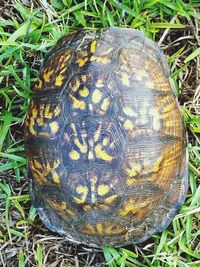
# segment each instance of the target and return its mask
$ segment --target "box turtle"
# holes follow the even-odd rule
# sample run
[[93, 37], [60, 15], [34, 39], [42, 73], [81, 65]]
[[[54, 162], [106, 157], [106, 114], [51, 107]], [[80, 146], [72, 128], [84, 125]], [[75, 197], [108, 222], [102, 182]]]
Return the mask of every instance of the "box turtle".
[[167, 227], [184, 201], [187, 189], [188, 166], [186, 154], [186, 140], [185, 127], [167, 65], [165, 57], [158, 45], [149, 40], [142, 32], [136, 30], [113, 27], [97, 32], [85, 30], [62, 37], [52, 49], [46, 55], [37, 80], [25, 123], [25, 144], [28, 161], [28, 172], [31, 198], [37, 210], [45, 225], [51, 230], [65, 236], [69, 241], [101, 247], [105, 245], [118, 246], [146, 241], [152, 234], [161, 231]]

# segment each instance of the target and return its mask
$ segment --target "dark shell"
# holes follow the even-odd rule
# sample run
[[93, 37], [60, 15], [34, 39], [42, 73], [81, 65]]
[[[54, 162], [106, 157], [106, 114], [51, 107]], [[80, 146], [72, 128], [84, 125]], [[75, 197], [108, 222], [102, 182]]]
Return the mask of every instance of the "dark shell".
[[113, 27], [99, 33], [84, 31], [62, 37], [56, 45], [46, 56], [34, 89], [34, 96], [30, 104], [25, 125], [25, 136], [26, 152], [28, 159], [30, 192], [33, 202], [46, 226], [53, 231], [65, 236], [72, 242], [87, 244], [93, 246], [102, 246], [106, 245], [119, 246], [127, 244], [143, 242], [155, 232], [159, 232], [166, 228], [185, 199], [187, 188], [188, 165], [186, 155], [186, 144], [185, 129], [182, 116], [175, 95], [173, 85], [171, 81], [165, 57], [159, 47], [138, 30], [122, 29]]

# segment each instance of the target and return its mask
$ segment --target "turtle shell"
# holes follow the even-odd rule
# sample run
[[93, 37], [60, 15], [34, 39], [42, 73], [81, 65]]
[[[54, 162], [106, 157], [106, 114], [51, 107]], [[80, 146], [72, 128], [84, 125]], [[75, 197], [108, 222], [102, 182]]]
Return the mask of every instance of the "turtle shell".
[[165, 57], [159, 47], [138, 30], [124, 29], [113, 27], [97, 33], [90, 31], [83, 31], [62, 37], [46, 56], [37, 81], [34, 88], [34, 94], [30, 104], [25, 124], [25, 142], [28, 161], [28, 172], [31, 198], [44, 224], [51, 230], [67, 237], [70, 241], [99, 247], [107, 245], [118, 246], [145, 241], [153, 234], [166, 228], [185, 199], [187, 188], [188, 165], [186, 157], [186, 144], [185, 129], [182, 116], [177, 102], [173, 85], [171, 81]]

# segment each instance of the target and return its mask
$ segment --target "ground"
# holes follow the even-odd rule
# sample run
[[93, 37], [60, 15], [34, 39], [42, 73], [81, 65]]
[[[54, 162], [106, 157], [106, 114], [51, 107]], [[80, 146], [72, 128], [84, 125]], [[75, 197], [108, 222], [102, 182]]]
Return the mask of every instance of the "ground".
[[[51, 1], [43, 0], [1, 0], [0, 5], [0, 104], [0, 261], [0, 266], [65, 266], [88, 267], [107, 266], [111, 267], [126, 266], [150, 266], [157, 267], [162, 266], [195, 267], [200, 266], [200, 188], [199, 184], [200, 176], [200, 51], [200, 14], [199, 10], [200, 5], [198, 0], [183, 1], [179, 0], [146, 0], [106, 1], [102, 0], [90, 1], [55, 0]], [[185, 120], [188, 134], [189, 170], [189, 186], [186, 201], [168, 228], [160, 234], [156, 234], [149, 240], [139, 245], [116, 249], [107, 247], [102, 250], [71, 244], [63, 238], [51, 232], [43, 225], [29, 199], [27, 182], [26, 161], [24, 153], [23, 136], [23, 124], [33, 86], [38, 74], [39, 67], [46, 51], [65, 33], [72, 32], [82, 28], [91, 29], [114, 26], [135, 28], [141, 30], [151, 39], [156, 41], [167, 55], [172, 77], [175, 83], [178, 97]]]

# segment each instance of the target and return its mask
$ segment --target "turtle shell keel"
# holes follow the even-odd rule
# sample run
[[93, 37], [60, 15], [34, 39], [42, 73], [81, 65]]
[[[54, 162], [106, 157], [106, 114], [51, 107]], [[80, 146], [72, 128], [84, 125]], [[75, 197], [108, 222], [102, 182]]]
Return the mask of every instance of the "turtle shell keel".
[[187, 189], [188, 165], [186, 155], [186, 144], [185, 129], [182, 117], [170, 77], [165, 57], [159, 47], [138, 30], [124, 29], [113, 27], [97, 33], [90, 31], [83, 31], [62, 37], [52, 49], [46, 55], [34, 88], [34, 95], [31, 101], [25, 123], [25, 144], [28, 161], [28, 173], [31, 198], [44, 224], [51, 230], [67, 237], [70, 241], [99, 247], [107, 245], [120, 246], [132, 243], [143, 242], [156, 232], [160, 232], [167, 227], [184, 201]]

